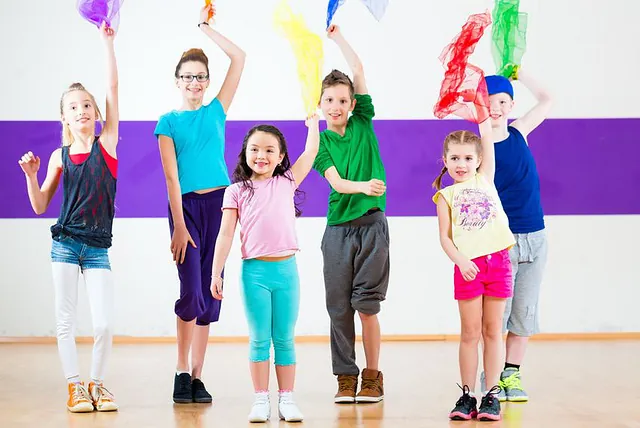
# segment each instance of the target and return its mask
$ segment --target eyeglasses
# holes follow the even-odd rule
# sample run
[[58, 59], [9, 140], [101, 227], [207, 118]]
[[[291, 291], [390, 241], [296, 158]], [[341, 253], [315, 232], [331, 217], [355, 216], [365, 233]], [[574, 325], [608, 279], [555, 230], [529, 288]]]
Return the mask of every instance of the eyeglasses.
[[209, 77], [209, 75], [205, 74], [199, 74], [197, 75], [180, 75], [181, 80], [188, 83], [193, 81], [195, 77], [196, 78], [198, 82], [204, 82], [208, 81]]

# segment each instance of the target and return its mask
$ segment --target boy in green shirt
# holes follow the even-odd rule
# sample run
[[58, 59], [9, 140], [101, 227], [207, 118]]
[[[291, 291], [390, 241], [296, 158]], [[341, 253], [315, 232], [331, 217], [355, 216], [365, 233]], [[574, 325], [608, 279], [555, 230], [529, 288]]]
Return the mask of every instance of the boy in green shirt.
[[[357, 55], [345, 40], [337, 26], [333, 25], [328, 28], [328, 37], [336, 42], [349, 64], [354, 76], [353, 82], [342, 72], [334, 70], [323, 80], [320, 106], [327, 123], [327, 129], [321, 133], [319, 150], [313, 168], [327, 179], [332, 188], [329, 198], [327, 225], [322, 242], [327, 309], [331, 320], [331, 345], [333, 372], [338, 378], [338, 391], [334, 398], [335, 403], [380, 402], [384, 395], [382, 374], [378, 369], [380, 346], [380, 328], [377, 315], [380, 310], [380, 302], [385, 299], [389, 280], [389, 230], [384, 212], [386, 205], [386, 178], [372, 121], [374, 108], [366, 86], [362, 65]], [[356, 394], [359, 370], [355, 360], [355, 328], [354, 317], [356, 310], [361, 318], [366, 365], [362, 372], [362, 383], [360, 392]]]

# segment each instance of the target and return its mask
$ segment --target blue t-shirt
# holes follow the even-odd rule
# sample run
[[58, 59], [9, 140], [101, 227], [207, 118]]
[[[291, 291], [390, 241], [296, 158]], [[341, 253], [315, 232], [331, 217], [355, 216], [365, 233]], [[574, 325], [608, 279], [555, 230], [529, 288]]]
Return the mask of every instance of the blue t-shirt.
[[224, 158], [225, 140], [225, 127], [226, 115], [222, 105], [216, 97], [212, 102], [193, 111], [180, 111], [174, 110], [161, 116], [154, 131], [156, 138], [160, 135], [164, 135], [173, 139], [176, 153], [178, 176], [182, 194], [204, 189], [230, 185], [227, 166]]
[[494, 182], [503, 206], [509, 220], [510, 229], [514, 233], [532, 233], [545, 228], [543, 210], [541, 202], [539, 177], [534, 158], [524, 137], [516, 128], [509, 126], [508, 130], [509, 134], [508, 138], [500, 142], [495, 143], [495, 152], [496, 168]]

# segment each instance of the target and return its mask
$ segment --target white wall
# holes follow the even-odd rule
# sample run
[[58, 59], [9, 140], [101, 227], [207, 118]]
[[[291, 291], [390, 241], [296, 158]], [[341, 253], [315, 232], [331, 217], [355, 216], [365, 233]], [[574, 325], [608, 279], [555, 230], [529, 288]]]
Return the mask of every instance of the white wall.
[[[602, 83], [619, 70], [638, 70], [640, 63], [635, 45], [640, 33], [635, 21], [640, 5], [625, 1], [522, 0], [521, 8], [531, 13], [525, 65], [555, 92], [557, 100], [552, 117], [600, 118], [605, 117], [640, 117], [637, 87], [613, 90]], [[544, 332], [585, 332], [640, 331], [640, 321], [634, 304], [640, 297], [636, 268], [636, 243], [640, 241], [640, 216], [567, 216], [547, 218], [550, 247], [549, 263], [542, 292], [541, 323]], [[377, 24], [358, 0], [349, 0], [335, 18], [362, 58], [380, 119], [429, 119], [444, 71], [437, 58], [444, 46], [457, 34], [468, 15], [493, 6], [488, 0], [391, 1], [385, 20]], [[70, 82], [79, 80], [103, 100], [103, 64], [97, 32], [77, 15], [71, 2], [1, 2], [0, 21], [3, 65], [0, 69], [0, 120], [57, 120], [59, 95]], [[172, 82], [173, 68], [183, 50], [193, 46], [204, 47], [211, 59], [214, 89], [226, 68], [225, 58], [197, 29], [199, 0], [137, 0], [125, 2], [116, 48], [120, 68], [121, 120], [153, 120], [179, 103], [179, 95]], [[392, 270], [389, 294], [381, 315], [383, 334], [445, 334], [458, 332], [458, 313], [452, 295], [452, 266], [438, 245], [436, 218], [390, 217]], [[178, 290], [177, 275], [170, 259], [166, 219], [115, 219], [111, 258], [118, 291], [116, 335], [171, 336], [175, 334], [173, 306]], [[293, 59], [287, 42], [274, 33], [270, 18], [276, 0], [218, 0], [219, 30], [245, 49], [248, 55], [247, 68], [228, 119], [299, 119], [303, 114]], [[51, 219], [23, 220], [0, 219], [0, 336], [54, 336], [53, 297], [49, 259]], [[324, 225], [323, 218], [303, 218], [297, 223], [302, 251], [298, 258], [303, 290], [298, 335], [328, 334], [319, 244]], [[216, 335], [246, 335], [246, 325], [237, 286], [239, 255], [237, 241], [227, 268], [226, 297]], [[314, 31], [322, 32], [327, 1], [290, 0], [302, 9]], [[478, 48], [472, 62], [493, 71], [488, 35]], [[334, 45], [325, 43], [325, 69], [346, 67]], [[78, 335], [91, 335], [87, 304], [81, 307]], [[521, 114], [532, 101], [523, 90], [515, 114]]]

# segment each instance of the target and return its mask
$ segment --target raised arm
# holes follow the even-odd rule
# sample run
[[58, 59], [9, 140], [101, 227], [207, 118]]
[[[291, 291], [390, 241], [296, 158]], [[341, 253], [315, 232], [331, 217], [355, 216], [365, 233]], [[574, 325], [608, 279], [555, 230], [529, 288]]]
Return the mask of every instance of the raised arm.
[[525, 71], [519, 68], [518, 73], [518, 80], [533, 94], [537, 101], [536, 105], [524, 115], [512, 123], [512, 126], [519, 130], [525, 138], [545, 120], [552, 106], [553, 101], [551, 94]]
[[488, 118], [478, 125], [481, 138], [482, 154], [482, 160], [478, 172], [484, 175], [490, 183], [493, 183], [495, 175], [495, 150], [493, 136], [493, 132], [491, 124], [491, 119]]
[[308, 128], [307, 138], [305, 148], [303, 152], [291, 168], [297, 186], [299, 186], [309, 173], [311, 169], [319, 149], [319, 116], [316, 114], [307, 119], [305, 123]]
[[357, 94], [367, 94], [368, 92], [362, 62], [356, 53], [341, 33], [340, 28], [336, 25], [331, 25], [328, 29], [327, 33], [329, 38], [333, 40], [338, 46], [342, 52], [353, 74], [353, 80], [355, 92]]
[[219, 300], [223, 299], [222, 280], [221, 274], [231, 249], [237, 223], [238, 217], [237, 209], [224, 209], [221, 222], [219, 233], [216, 240], [213, 262], [211, 291], [214, 298]]
[[100, 33], [105, 46], [106, 53], [107, 75], [106, 110], [106, 114], [104, 128], [100, 137], [102, 143], [108, 153], [116, 158], [116, 148], [119, 138], [119, 134], [118, 130], [119, 126], [118, 87], [118, 76], [114, 45], [115, 32], [112, 28], [106, 27], [104, 22], [100, 29]]
[[160, 154], [167, 187], [170, 208], [174, 227], [171, 243], [171, 251], [173, 255], [173, 260], [179, 263], [183, 262], [186, 255], [186, 248], [189, 243], [195, 248], [196, 246], [186, 227], [182, 205], [182, 195], [178, 175], [177, 161], [173, 139], [165, 135], [158, 136]]
[[37, 175], [40, 165], [40, 158], [31, 152], [25, 153], [18, 162], [20, 166], [25, 174], [29, 199], [34, 212], [38, 215], [43, 214], [48, 207], [56, 191], [59, 184], [60, 175], [62, 171], [62, 166], [61, 149], [56, 149], [51, 155], [49, 160], [46, 177], [41, 188], [39, 185]]
[[444, 251], [452, 262], [457, 265], [461, 272], [464, 279], [468, 281], [473, 280], [479, 271], [478, 267], [458, 250], [453, 241], [451, 227], [451, 217], [450, 208], [444, 197], [439, 196], [437, 202], [437, 213], [439, 228], [440, 243]]
[[230, 59], [231, 62], [223, 83], [217, 97], [221, 103], [226, 114], [236, 93], [244, 67], [245, 61], [245, 52], [217, 31], [210, 27], [208, 23], [208, 14], [210, 9], [213, 8], [213, 4], [204, 7], [201, 11], [199, 29], [219, 46]]

